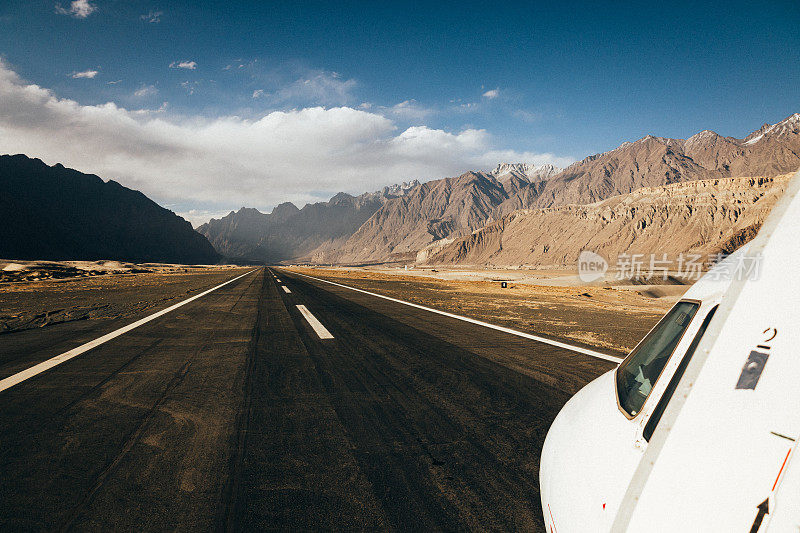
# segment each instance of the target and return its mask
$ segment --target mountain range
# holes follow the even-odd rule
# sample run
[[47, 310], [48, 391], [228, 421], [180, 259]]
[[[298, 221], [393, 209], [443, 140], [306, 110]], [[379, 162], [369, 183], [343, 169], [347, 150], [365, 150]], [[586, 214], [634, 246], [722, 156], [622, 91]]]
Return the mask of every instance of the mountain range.
[[[287, 218], [282, 213], [292, 208], [281, 206], [270, 214], [241, 210], [219, 220], [213, 220], [199, 228], [222, 254], [271, 261], [305, 261], [319, 263], [367, 263], [416, 260], [433, 261], [477, 260], [477, 256], [452, 251], [436, 255], [456, 241], [462, 242], [478, 231], [497, 232], [499, 223], [518, 211], [594, 204], [617, 196], [622, 197], [644, 188], [652, 188], [651, 194], [663, 194], [675, 209], [691, 209], [695, 198], [690, 194], [670, 194], [664, 187], [685, 182], [708, 181], [704, 193], [719, 187], [721, 197], [737, 202], [736, 195], [728, 194], [739, 185], [725, 181], [737, 178], [775, 177], [795, 171], [800, 165], [800, 114], [795, 114], [774, 125], [766, 124], [742, 139], [725, 137], [706, 129], [687, 139], [672, 139], [648, 135], [634, 142], [627, 142], [612, 151], [590, 156], [563, 169], [525, 164], [502, 163], [490, 172], [471, 171], [455, 177], [407, 185], [399, 195], [384, 191], [355, 197], [341, 194], [326, 203], [308, 205]], [[534, 231], [515, 234], [515, 242], [529, 247], [541, 236]], [[588, 242], [590, 235], [576, 235], [571, 241], [571, 252], [561, 259], [568, 263], [567, 255], [579, 253], [579, 246]], [[336, 205], [339, 224], [312, 222], [330, 220], [318, 213], [327, 213]], [[714, 244], [708, 236], [693, 235], [710, 246], [722, 245], [723, 231], [717, 228], [719, 242]], [[551, 212], [560, 213], [569, 221], [565, 210]], [[761, 183], [768, 189], [774, 182]]]
[[458, 176], [421, 183], [415, 180], [357, 196], [339, 193], [328, 201], [309, 204], [300, 209], [287, 201], [268, 213], [245, 207], [192, 230], [188, 222], [144, 196], [115, 182], [21, 155], [0, 156], [0, 219], [4, 223], [0, 257], [12, 259], [114, 259], [139, 262], [214, 263], [224, 257], [232, 261], [362, 264], [396, 261], [435, 264], [518, 265], [571, 264], [586, 245], [608, 252], [646, 251], [731, 250], [752, 237], [784, 186], [787, 175], [800, 167], [800, 114], [795, 114], [778, 123], [765, 125], [743, 138], [724, 137], [706, 129], [685, 140], [646, 136], [605, 153], [592, 155], [563, 169], [520, 163], [502, 163], [490, 171], [471, 171]]
[[699, 256], [705, 262], [719, 254], [730, 253], [753, 237], [786, 186], [792, 173], [775, 177], [743, 178], [722, 178], [690, 181], [655, 187], [646, 187], [591, 204], [520, 210], [506, 216], [462, 238], [453, 239], [417, 252], [416, 262], [436, 265], [449, 264], [518, 267], [560, 266], [574, 264], [580, 250], [587, 249], [600, 254], [613, 264], [621, 254], [641, 254], [648, 262], [650, 253], [676, 262], [681, 253]]
[[135, 262], [155, 262], [193, 264], [218, 263], [220, 256], [203, 236], [194, 231], [190, 223], [152, 201], [140, 192], [126, 188], [114, 181], [104, 182], [99, 176], [82, 173], [59, 165], [49, 166], [40, 160], [21, 155], [2, 155], [0, 159], [0, 219], [3, 223], [0, 244], [0, 257], [10, 259], [63, 260], [88, 260], [111, 259]]
[[312, 254], [320, 247], [341, 244], [378, 211], [388, 201], [401, 198], [420, 185], [417, 180], [355, 197], [345, 193], [339, 193], [327, 202], [308, 204], [301, 209], [288, 202], [279, 205], [270, 213], [263, 213], [255, 209], [244, 207], [219, 219], [213, 219], [196, 230], [206, 237], [220, 253], [234, 260], [252, 260], [264, 262], [274, 262]]

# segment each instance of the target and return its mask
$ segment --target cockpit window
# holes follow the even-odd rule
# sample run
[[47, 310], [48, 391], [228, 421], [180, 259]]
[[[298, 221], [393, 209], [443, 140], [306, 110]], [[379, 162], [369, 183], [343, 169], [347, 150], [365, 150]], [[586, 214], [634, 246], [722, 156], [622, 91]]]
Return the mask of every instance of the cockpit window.
[[656, 428], [680, 381], [706, 330], [718, 307], [714, 306], [707, 314], [686, 353], [678, 366], [658, 403], [654, 409], [643, 431], [643, 438], [649, 442]]
[[699, 304], [692, 302], [679, 302], [656, 326], [645, 339], [618, 367], [616, 373], [617, 392], [620, 406], [629, 416], [633, 417], [640, 411], [663, 369], [697, 311]]

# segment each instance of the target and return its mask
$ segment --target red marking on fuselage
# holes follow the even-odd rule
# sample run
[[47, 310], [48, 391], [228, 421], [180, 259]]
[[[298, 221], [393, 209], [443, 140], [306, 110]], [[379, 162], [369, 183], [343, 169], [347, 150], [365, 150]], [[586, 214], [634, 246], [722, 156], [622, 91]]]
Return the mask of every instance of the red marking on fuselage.
[[772, 488], [771, 490], [774, 491], [780, 478], [789, 456], [791, 452], [791, 447], [787, 452], [781, 467], [776, 478]]
[[557, 533], [557, 528], [556, 528], [553, 516], [549, 503], [548, 504], [548, 511], [551, 517], [551, 531], [555, 529], [555, 533]]

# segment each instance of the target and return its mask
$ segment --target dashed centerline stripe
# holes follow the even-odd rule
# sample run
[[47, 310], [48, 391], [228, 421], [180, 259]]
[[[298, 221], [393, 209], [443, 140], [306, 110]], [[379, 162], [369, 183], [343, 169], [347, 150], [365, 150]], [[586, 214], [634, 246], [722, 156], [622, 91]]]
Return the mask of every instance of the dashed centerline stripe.
[[297, 308], [303, 316], [308, 322], [320, 339], [333, 339], [334, 337], [307, 308], [303, 305], [296, 305]]
[[283, 286], [283, 284], [281, 287], [285, 293], [289, 294], [291, 291], [287, 286]]
[[256, 271], [252, 270], [185, 300], [130, 324], [47, 360], [36, 365], [4, 379], [0, 380], [0, 392], [12, 387], [24, 381], [88, 351], [132, 330], [210, 293]]
[[524, 332], [451, 313], [371, 292], [346, 285], [307, 275], [296, 272], [292, 273], [296, 275], [358, 292], [397, 303], [467, 322], [550, 345], [586, 355], [619, 364], [623, 358], [602, 353], [596, 351]]
[[276, 277], [275, 280], [276, 278], [276, 282], [281, 283], [281, 280]]

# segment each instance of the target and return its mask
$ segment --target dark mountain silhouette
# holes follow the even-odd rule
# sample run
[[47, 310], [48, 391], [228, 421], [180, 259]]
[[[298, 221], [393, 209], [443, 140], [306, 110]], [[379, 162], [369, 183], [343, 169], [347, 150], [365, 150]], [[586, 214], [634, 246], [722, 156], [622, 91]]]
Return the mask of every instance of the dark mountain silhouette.
[[87, 260], [110, 259], [135, 262], [158, 262], [192, 264], [215, 263], [221, 258], [204, 236], [194, 231], [191, 224], [167, 209], [161, 207], [140, 192], [129, 189], [113, 181], [104, 182], [101, 178], [66, 168], [60, 164], [50, 167], [40, 160], [21, 155], [0, 155], [0, 219], [2, 226], [0, 241], [0, 257], [10, 259], [69, 260]]

